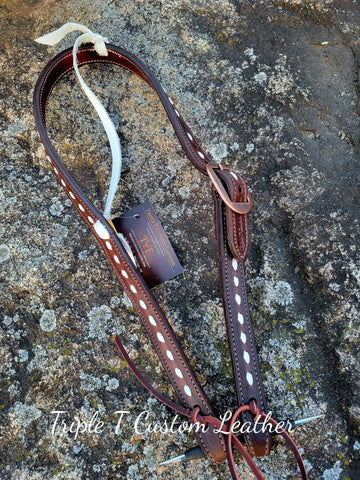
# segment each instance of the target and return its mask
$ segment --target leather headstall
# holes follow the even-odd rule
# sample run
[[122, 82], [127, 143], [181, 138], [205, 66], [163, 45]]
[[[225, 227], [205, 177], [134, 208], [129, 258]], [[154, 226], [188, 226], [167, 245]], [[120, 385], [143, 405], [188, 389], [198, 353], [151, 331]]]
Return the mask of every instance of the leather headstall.
[[[215, 224], [218, 246], [221, 287], [228, 340], [232, 363], [234, 380], [239, 407], [221, 433], [219, 429], [221, 423], [216, 415], [171, 326], [153, 293], [144, 280], [111, 225], [87, 197], [66, 167], [48, 137], [46, 126], [46, 107], [55, 84], [68, 72], [73, 69], [72, 49], [65, 50], [52, 59], [41, 72], [34, 91], [34, 112], [36, 123], [49, 164], [67, 195], [86, 224], [98, 241], [143, 324], [178, 398], [179, 404], [165, 397], [150, 385], [127, 354], [119, 336], [115, 337], [117, 346], [131, 369], [144, 386], [157, 398], [169, 407], [196, 422], [207, 425], [208, 429], [199, 429], [195, 434], [204, 453], [214, 462], [228, 461], [233, 480], [238, 478], [232, 451], [234, 447], [239, 450], [257, 479], [264, 478], [252, 458], [270, 454], [272, 434], [265, 429], [259, 432], [244, 433], [245, 447], [231, 430], [239, 414], [242, 421], [252, 424], [266, 420], [266, 406], [254, 336], [248, 305], [244, 271], [244, 262], [249, 244], [247, 215], [252, 205], [251, 195], [245, 181], [240, 174], [214, 162], [203, 149], [166, 92], [149, 68], [131, 53], [111, 44], [106, 44], [108, 57], [100, 56], [92, 46], [85, 46], [79, 49], [77, 57], [78, 66], [95, 63], [111, 63], [127, 69], [142, 79], [157, 93], [186, 156], [199, 171], [210, 179], [215, 209]], [[304, 464], [294, 442], [284, 429], [277, 431], [287, 440], [297, 459], [303, 479], [307, 478]], [[276, 421], [270, 418], [268, 424], [278, 425]]]

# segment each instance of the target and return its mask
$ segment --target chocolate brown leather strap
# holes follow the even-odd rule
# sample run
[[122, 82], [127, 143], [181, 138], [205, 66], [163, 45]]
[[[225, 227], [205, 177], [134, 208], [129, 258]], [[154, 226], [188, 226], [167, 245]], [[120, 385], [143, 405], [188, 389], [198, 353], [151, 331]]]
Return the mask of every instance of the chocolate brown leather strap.
[[[256, 416], [265, 415], [266, 409], [255, 344], [247, 303], [243, 266], [248, 244], [248, 238], [246, 214], [251, 207], [251, 198], [244, 180], [240, 175], [214, 163], [201, 147], [158, 81], [146, 65], [130, 53], [114, 45], [107, 45], [108, 57], [100, 57], [92, 47], [85, 47], [79, 50], [77, 56], [79, 66], [92, 63], [113, 63], [129, 70], [139, 76], [157, 92], [187, 157], [198, 170], [210, 177], [214, 190], [216, 229], [219, 242], [219, 256], [225, 315], [238, 399], [247, 420], [252, 422]], [[34, 113], [37, 126], [48, 160], [64, 190], [87, 225], [99, 242], [125, 291], [130, 299], [146, 330], [172, 385], [188, 416], [194, 420], [201, 418], [215, 419], [211, 406], [197, 378], [170, 325], [153, 294], [132, 262], [115, 232], [109, 223], [86, 196], [64, 165], [47, 135], [46, 126], [46, 104], [54, 86], [64, 74], [73, 69], [72, 49], [68, 49], [56, 56], [44, 69], [39, 78], [34, 91]], [[197, 431], [196, 436], [205, 453], [215, 462], [221, 462], [229, 457], [229, 445], [225, 445], [223, 435], [214, 431], [216, 420], [208, 422], [209, 427], [205, 432]], [[270, 434], [253, 434], [246, 436], [250, 456], [268, 455], [270, 449]], [[240, 442], [231, 434], [231, 442], [241, 451]], [[242, 453], [255, 473], [257, 466], [249, 462], [246, 454]], [[117, 343], [120, 349], [121, 342], [117, 336]]]
[[[244, 269], [243, 263], [234, 257], [230, 251], [230, 246], [228, 240], [226, 211], [224, 204], [215, 188], [213, 192], [219, 251], [221, 286], [228, 338], [231, 354], [232, 364], [238, 402], [239, 405], [249, 405], [251, 401], [255, 400], [256, 404], [261, 411], [265, 412], [266, 408], [256, 347], [247, 298]], [[255, 433], [251, 431], [245, 434], [245, 439], [252, 457], [269, 455], [271, 446], [271, 436], [268, 431]], [[244, 225], [238, 227], [239, 237], [244, 237], [242, 245], [247, 245], [246, 233], [240, 235], [247, 230], [246, 219], [244, 215]], [[247, 187], [243, 183], [240, 193], [237, 183], [233, 182], [232, 188], [236, 191], [240, 198], [247, 195]], [[248, 422], [253, 423], [253, 416], [246, 410], [242, 415], [243, 423]]]

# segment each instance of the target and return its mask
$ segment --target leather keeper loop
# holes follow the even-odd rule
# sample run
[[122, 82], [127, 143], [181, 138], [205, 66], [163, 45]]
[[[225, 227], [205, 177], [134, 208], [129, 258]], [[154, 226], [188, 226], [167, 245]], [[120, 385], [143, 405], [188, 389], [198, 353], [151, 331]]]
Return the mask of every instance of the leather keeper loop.
[[[247, 215], [246, 213], [239, 213], [224, 202], [225, 206], [225, 211], [228, 246], [234, 258], [241, 262], [245, 260], [249, 244], [249, 239]], [[226, 168], [217, 170], [217, 174], [232, 203], [236, 205], [246, 205], [245, 211], [249, 211], [252, 205], [251, 197], [245, 180], [237, 173], [233, 172]], [[220, 194], [219, 193], [221, 199], [223, 200]], [[215, 190], [218, 191], [215, 186]]]

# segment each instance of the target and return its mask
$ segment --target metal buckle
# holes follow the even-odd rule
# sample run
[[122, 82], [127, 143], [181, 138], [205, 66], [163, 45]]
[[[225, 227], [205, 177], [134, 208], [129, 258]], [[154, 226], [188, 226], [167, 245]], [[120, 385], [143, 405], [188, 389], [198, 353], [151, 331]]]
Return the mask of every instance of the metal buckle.
[[206, 166], [206, 170], [214, 186], [219, 194], [221, 198], [228, 207], [235, 212], [241, 214], [247, 214], [252, 207], [252, 199], [249, 191], [247, 197], [247, 202], [241, 202], [237, 203], [230, 200], [229, 196], [216, 173], [214, 169], [219, 169], [224, 170], [225, 168], [220, 165], [213, 163], [208, 163]]

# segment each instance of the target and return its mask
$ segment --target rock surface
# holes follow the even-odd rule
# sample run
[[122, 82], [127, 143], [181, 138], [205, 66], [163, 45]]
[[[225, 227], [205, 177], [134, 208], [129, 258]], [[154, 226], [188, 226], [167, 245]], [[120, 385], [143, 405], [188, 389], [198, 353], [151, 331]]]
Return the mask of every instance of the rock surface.
[[[306, 460], [310, 479], [360, 479], [359, 263], [359, 89], [360, 11], [358, 3], [350, 0], [213, 0], [132, 1], [37, 0], [0, 3], [0, 21], [2, 36], [0, 63], [1, 183], [0, 255], [2, 296], [0, 323], [1, 378], [0, 399], [0, 479], [163, 479], [173, 476], [180, 480], [230, 479], [226, 465], [212, 465], [209, 461], [161, 467], [157, 463], [194, 445], [194, 437], [186, 434], [135, 433], [134, 421], [145, 409], [151, 413], [141, 428], [172, 420], [173, 415], [145, 392], [120, 359], [111, 337], [116, 332], [123, 335], [129, 350], [151, 382], [169, 396], [173, 395], [145, 334], [93, 237], [78, 217], [46, 163], [32, 115], [32, 91], [39, 73], [49, 59], [75, 40], [74, 34], [54, 48], [40, 46], [32, 40], [71, 20], [84, 24], [142, 58], [157, 75], [206, 149], [218, 160], [244, 174], [253, 195], [254, 207], [250, 215], [251, 249], [246, 264], [250, 300], [269, 408], [276, 418], [300, 418], [325, 412], [326, 417], [295, 432], [294, 436]], [[111, 68], [83, 67], [84, 77], [103, 101], [119, 130], [125, 158], [122, 182], [117, 197], [118, 212], [123, 212], [148, 199], [153, 203], [184, 268], [184, 275], [155, 289], [216, 409], [220, 412], [236, 407], [223, 321], [209, 185], [184, 157], [155, 95], [131, 74]], [[91, 199], [101, 208], [110, 172], [109, 149], [102, 128], [71, 74], [53, 92], [48, 115], [51, 136], [64, 160]], [[272, 480], [296, 478], [296, 469], [292, 455], [279, 440], [269, 457], [257, 462]], [[93, 417], [92, 432], [63, 431], [60, 421], [88, 421]], [[237, 459], [242, 478], [252, 478], [243, 461]], [[119, 409], [129, 412], [116, 433]], [[54, 431], [55, 411], [64, 411]], [[101, 431], [93, 432], [98, 420], [105, 422]]]

